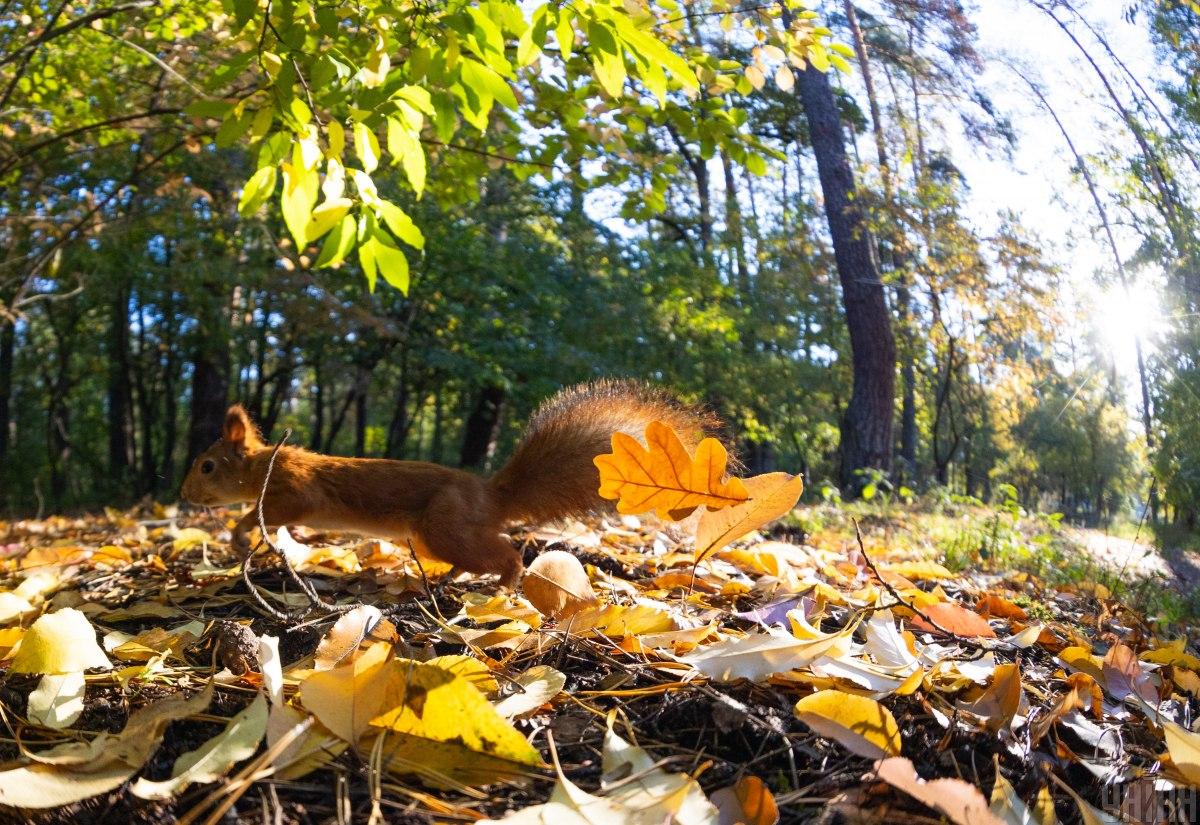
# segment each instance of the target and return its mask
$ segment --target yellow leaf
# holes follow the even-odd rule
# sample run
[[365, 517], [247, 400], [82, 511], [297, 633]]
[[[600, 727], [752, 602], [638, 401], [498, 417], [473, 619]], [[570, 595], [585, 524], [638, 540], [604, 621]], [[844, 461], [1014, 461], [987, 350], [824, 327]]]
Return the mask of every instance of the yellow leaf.
[[1174, 766], [1192, 786], [1200, 787], [1200, 735], [1162, 717], [1153, 720], [1162, 727], [1167, 748]]
[[696, 560], [701, 560], [711, 552], [757, 529], [789, 512], [795, 505], [803, 490], [803, 479], [800, 475], [793, 476], [783, 472], [767, 474], [745, 479], [744, 484], [749, 498], [742, 503], [716, 510], [709, 509], [702, 513], [697, 529], [696, 544]]
[[189, 527], [174, 531], [172, 546], [174, 551], [178, 552], [212, 543], [212, 536], [207, 532], [201, 529]]
[[313, 673], [300, 684], [300, 698], [304, 707], [335, 735], [348, 742], [355, 743], [368, 728], [371, 720], [384, 711], [391, 675], [386, 666], [391, 646], [383, 642], [374, 644], [349, 664], [329, 670]]
[[566, 676], [554, 668], [544, 665], [537, 665], [519, 675], [516, 680], [516, 685], [522, 690], [507, 697], [494, 705], [497, 712], [506, 719], [511, 719], [534, 710], [547, 703], [561, 692], [566, 682]]
[[493, 693], [499, 690], [499, 684], [486, 664], [471, 656], [465, 655], [442, 655], [428, 660], [426, 664], [437, 666], [461, 677], [480, 691], [486, 693]]
[[992, 682], [986, 690], [972, 703], [959, 702], [960, 708], [984, 719], [988, 730], [996, 731], [1010, 727], [1016, 715], [1027, 711], [1027, 701], [1024, 696], [1019, 666], [1015, 663], [998, 665], [994, 672]]
[[998, 757], [994, 757], [996, 776], [991, 798], [990, 812], [1000, 821], [1006, 823], [1023, 823], [1032, 822], [1032, 818], [1025, 804], [1012, 786], [1000, 772], [999, 767]]
[[708, 800], [697, 781], [685, 773], [669, 773], [646, 751], [622, 739], [613, 729], [614, 712], [608, 715], [608, 726], [603, 745], [601, 786], [607, 793], [606, 798], [643, 814], [646, 822], [673, 822], [685, 825], [713, 822], [718, 818], [718, 811]]
[[604, 498], [616, 500], [618, 513], [637, 514], [655, 510], [661, 519], [679, 518], [680, 511], [689, 512], [699, 505], [706, 505], [713, 509], [744, 502], [749, 495], [743, 482], [735, 477], [723, 482], [728, 457], [725, 449], [716, 439], [706, 438], [700, 443], [693, 459], [670, 426], [656, 421], [648, 425], [645, 432], [647, 448], [625, 433], [615, 433], [612, 437], [613, 452], [595, 457], [594, 462], [600, 472], [601, 483], [599, 493]]
[[901, 739], [897, 723], [888, 709], [871, 698], [848, 694], [837, 690], [822, 690], [798, 701], [795, 707], [797, 717], [820, 735], [834, 740], [855, 754], [869, 758], [881, 758], [900, 755]]
[[11, 673], [63, 674], [82, 671], [91, 668], [110, 668], [111, 664], [97, 643], [95, 630], [84, 614], [73, 608], [66, 608], [54, 613], [41, 616], [28, 630], [10, 668]]
[[433, 787], [452, 787], [455, 783], [481, 785], [525, 773], [527, 768], [541, 765], [540, 756], [524, 737], [499, 715], [483, 695], [462, 677], [435, 665], [407, 660], [389, 662], [396, 700], [389, 700], [391, 708], [371, 721], [372, 726], [386, 729], [383, 763], [395, 773], [416, 775]]
[[1200, 659], [1185, 650], [1186, 638], [1180, 637], [1163, 646], [1141, 653], [1139, 658], [1144, 661], [1160, 664], [1167, 664], [1200, 672]]
[[289, 705], [277, 705], [272, 708], [268, 717], [266, 739], [268, 748], [272, 747], [296, 726], [307, 725], [307, 729], [282, 750], [272, 762], [277, 778], [285, 780], [298, 779], [328, 764], [349, 746], [347, 742], [339, 739], [308, 715]]
[[166, 799], [194, 783], [210, 783], [222, 778], [235, 764], [250, 757], [256, 752], [266, 730], [268, 710], [266, 697], [261, 692], [248, 707], [229, 721], [221, 733], [205, 742], [198, 748], [181, 755], [174, 764], [171, 778], [157, 783], [142, 777], [130, 789], [135, 796], [144, 799]]

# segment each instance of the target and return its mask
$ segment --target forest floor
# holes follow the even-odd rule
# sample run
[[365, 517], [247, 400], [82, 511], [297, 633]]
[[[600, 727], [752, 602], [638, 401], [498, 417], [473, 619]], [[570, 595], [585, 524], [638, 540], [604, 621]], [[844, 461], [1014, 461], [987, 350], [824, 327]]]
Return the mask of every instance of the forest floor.
[[[629, 517], [519, 534], [528, 562], [550, 547], [581, 561], [599, 600], [558, 621], [485, 579], [457, 578], [389, 543], [312, 534], [280, 546], [322, 599], [353, 610], [340, 618], [317, 608], [287, 580], [277, 558], [263, 553], [246, 578], [228, 543], [227, 521], [214, 514], [181, 515], [161, 507], [0, 525], [0, 823], [161, 823], [473, 822], [490, 818], [515, 823], [733, 822], [1008, 823], [1198, 821], [1200, 736], [1189, 729], [1200, 708], [1200, 661], [1188, 647], [1197, 623], [1185, 580], [1145, 546], [1059, 526], [1052, 517], [973, 507], [902, 507], [877, 504], [801, 508], [772, 531], [719, 551], [694, 569], [690, 539], [676, 529]], [[1151, 819], [1169, 803], [1173, 818]]]

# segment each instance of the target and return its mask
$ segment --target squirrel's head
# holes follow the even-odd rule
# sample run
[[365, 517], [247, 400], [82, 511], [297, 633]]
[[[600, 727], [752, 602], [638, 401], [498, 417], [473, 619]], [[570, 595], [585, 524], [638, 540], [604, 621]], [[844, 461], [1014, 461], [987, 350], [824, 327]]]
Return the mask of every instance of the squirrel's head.
[[204, 505], [223, 505], [241, 503], [256, 500], [258, 493], [252, 481], [251, 457], [266, 446], [242, 405], [234, 405], [227, 412], [220, 439], [196, 458], [182, 485], [181, 496], [190, 503]]

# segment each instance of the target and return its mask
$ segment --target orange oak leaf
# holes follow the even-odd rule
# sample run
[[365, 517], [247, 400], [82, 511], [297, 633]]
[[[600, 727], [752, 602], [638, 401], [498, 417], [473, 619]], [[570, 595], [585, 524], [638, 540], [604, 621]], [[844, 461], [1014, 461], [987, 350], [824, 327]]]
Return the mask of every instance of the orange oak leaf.
[[599, 495], [617, 502], [618, 513], [634, 515], [654, 510], [660, 518], [674, 520], [686, 517], [698, 506], [705, 505], [714, 509], [745, 502], [749, 496], [744, 483], [738, 477], [724, 480], [728, 456], [724, 447], [716, 439], [706, 438], [697, 447], [695, 456], [690, 455], [673, 430], [662, 422], [651, 422], [645, 430], [646, 448], [630, 435], [615, 433], [612, 438], [613, 453], [599, 455], [593, 460], [600, 472]]

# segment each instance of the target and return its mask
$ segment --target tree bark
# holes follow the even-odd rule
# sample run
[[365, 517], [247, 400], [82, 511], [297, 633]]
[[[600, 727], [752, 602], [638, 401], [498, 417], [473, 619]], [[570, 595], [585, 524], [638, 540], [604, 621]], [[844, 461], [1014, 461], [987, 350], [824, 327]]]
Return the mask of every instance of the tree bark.
[[806, 116], [825, 201], [825, 210], [832, 240], [851, 345], [853, 385], [842, 428], [841, 475], [842, 484], [855, 490], [862, 485], [858, 470], [875, 469], [890, 473], [892, 461], [892, 429], [896, 352], [889, 311], [885, 301], [882, 284], [871, 251], [871, 242], [862, 210], [855, 200], [853, 175], [846, 153], [835, 99], [827, 75], [810, 66], [799, 74], [798, 87]]
[[466, 422], [463, 442], [460, 454], [459, 465], [465, 468], [483, 469], [494, 452], [506, 394], [504, 388], [494, 385], [488, 385], [481, 389]]
[[[15, 324], [8, 320], [0, 320], [0, 466], [4, 466], [8, 452], [11, 421], [11, 404], [13, 369], [15, 346]], [[0, 484], [4, 480], [0, 476]]]
[[132, 464], [132, 390], [130, 376], [130, 355], [129, 314], [130, 288], [125, 278], [121, 277], [115, 287], [110, 306], [110, 318], [108, 364], [108, 452], [110, 481], [119, 483], [127, 478]]
[[221, 435], [228, 398], [229, 372], [228, 357], [209, 352], [206, 347], [202, 346], [193, 356], [192, 394], [188, 442], [187, 465], [201, 452], [213, 444]]

